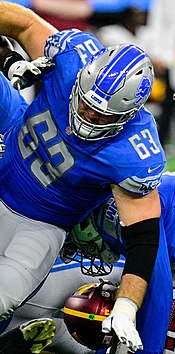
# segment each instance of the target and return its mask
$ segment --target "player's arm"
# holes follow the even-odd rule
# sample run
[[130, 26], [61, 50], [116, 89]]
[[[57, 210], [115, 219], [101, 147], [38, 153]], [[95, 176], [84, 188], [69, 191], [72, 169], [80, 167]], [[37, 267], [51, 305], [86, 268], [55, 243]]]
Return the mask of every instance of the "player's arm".
[[51, 58], [45, 57], [40, 57], [32, 61], [28, 61], [23, 58], [21, 54], [15, 51], [10, 41], [4, 36], [0, 36], [0, 69], [6, 77], [10, 80], [13, 87], [17, 89], [22, 89], [28, 87], [32, 85], [40, 79], [42, 73], [51, 70], [54, 65]]
[[[142, 304], [147, 287], [152, 274], [159, 244], [159, 221], [161, 210], [160, 201], [157, 189], [156, 189], [149, 194], [141, 197], [134, 195], [125, 191], [119, 187], [113, 185], [112, 190], [119, 213], [119, 218], [124, 226], [122, 231], [126, 240], [127, 248], [127, 256], [130, 257], [129, 262], [122, 278], [122, 282], [118, 296], [128, 298], [134, 301], [139, 308]], [[130, 244], [130, 239], [133, 239], [133, 241], [132, 244]], [[133, 258], [137, 253], [137, 259]], [[149, 249], [149, 256], [148, 252]]]
[[107, 319], [103, 321], [102, 328], [104, 332], [108, 332], [113, 329], [120, 341], [126, 344], [131, 351], [135, 351], [139, 349], [143, 349], [142, 343], [138, 332], [135, 327], [136, 314], [143, 302], [146, 291], [153, 272], [159, 244], [159, 221], [161, 210], [159, 196], [157, 190], [152, 191], [149, 195], [138, 197], [126, 192], [118, 186], [112, 185], [112, 190], [119, 213], [119, 218], [122, 223], [121, 231], [126, 243], [126, 260], [120, 287], [114, 307], [111, 314]]
[[12, 38], [16, 40], [28, 54], [32, 60], [44, 54], [44, 47], [48, 36], [59, 31], [41, 18], [31, 10], [17, 4], [3, 1], [4, 2], [0, 2], [0, 35], [4, 35]]

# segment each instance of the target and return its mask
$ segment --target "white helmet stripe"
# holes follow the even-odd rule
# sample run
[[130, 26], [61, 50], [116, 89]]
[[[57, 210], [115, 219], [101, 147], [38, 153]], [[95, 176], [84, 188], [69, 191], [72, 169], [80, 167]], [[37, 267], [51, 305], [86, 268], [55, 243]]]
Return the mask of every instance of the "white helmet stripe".
[[[138, 60], [139, 61], [145, 57], [146, 55], [144, 52], [143, 55], [139, 49], [136, 57], [136, 52], [135, 48], [137, 47], [132, 46], [131, 45], [129, 49], [127, 46], [127, 51], [126, 51], [121, 55], [116, 57], [112, 60], [108, 66], [108, 68], [105, 67], [101, 72], [99, 77], [98, 77], [96, 81], [96, 85], [98, 86], [104, 91], [109, 93], [111, 90], [111, 86], [108, 87], [109, 83], [109, 79], [110, 75], [112, 76], [116, 76], [118, 81], [119, 80], [124, 72], [125, 74], [127, 70], [132, 69], [137, 61]], [[105, 78], [108, 78], [107, 82], [106, 82]], [[113, 85], [114, 85], [116, 81], [114, 81]], [[113, 93], [112, 91], [111, 94]]]

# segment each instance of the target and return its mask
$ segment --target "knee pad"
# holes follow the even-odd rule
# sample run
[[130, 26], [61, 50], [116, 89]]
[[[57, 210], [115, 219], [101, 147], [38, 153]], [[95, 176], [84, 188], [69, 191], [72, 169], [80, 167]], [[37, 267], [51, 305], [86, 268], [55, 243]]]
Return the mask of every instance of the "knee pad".
[[41, 225], [34, 225], [23, 224], [18, 226], [15, 231], [15, 235], [7, 247], [3, 255], [19, 264], [29, 272], [33, 277], [41, 282], [45, 278], [52, 267], [54, 263], [58, 253], [60, 249], [59, 243], [52, 229], [48, 231], [43, 227], [42, 229]]

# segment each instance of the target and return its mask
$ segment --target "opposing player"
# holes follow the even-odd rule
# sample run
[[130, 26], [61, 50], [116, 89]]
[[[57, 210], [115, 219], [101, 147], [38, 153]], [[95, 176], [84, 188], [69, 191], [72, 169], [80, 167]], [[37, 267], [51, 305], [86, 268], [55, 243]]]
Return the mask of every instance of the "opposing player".
[[[29, 107], [2, 74], [0, 78], [1, 101], [0, 118], [0, 131], [5, 134], [6, 158], [0, 161], [0, 196], [3, 202], [0, 204], [2, 239], [0, 246], [2, 256], [0, 260], [0, 309], [1, 319], [13, 311], [47, 276], [65, 239], [67, 228], [81, 221], [97, 206], [108, 197], [112, 190], [122, 224], [121, 231], [127, 242], [127, 256], [118, 297], [111, 315], [103, 328], [107, 332], [113, 329], [121, 340], [132, 350], [142, 349], [142, 343], [134, 324], [136, 313], [140, 308], [153, 272], [159, 246], [160, 201], [156, 187], [160, 184], [162, 172], [165, 164], [165, 157], [159, 141], [156, 125], [152, 116], [143, 106], [150, 94], [153, 81], [153, 68], [149, 58], [141, 49], [129, 44], [106, 49], [92, 34], [74, 30], [59, 32], [31, 11], [12, 3], [2, 1], [0, 5], [0, 33], [16, 39], [33, 60], [43, 55], [45, 46], [45, 55], [55, 63], [54, 69], [42, 76], [42, 90]], [[16, 53], [10, 51], [4, 55], [3, 72], [19, 88], [19, 79], [24, 78], [22, 69], [26, 68], [26, 62]], [[167, 308], [172, 308], [167, 298]], [[167, 280], [164, 272], [162, 282]], [[173, 296], [170, 290], [169, 297]], [[155, 346], [150, 349], [154, 352]]]

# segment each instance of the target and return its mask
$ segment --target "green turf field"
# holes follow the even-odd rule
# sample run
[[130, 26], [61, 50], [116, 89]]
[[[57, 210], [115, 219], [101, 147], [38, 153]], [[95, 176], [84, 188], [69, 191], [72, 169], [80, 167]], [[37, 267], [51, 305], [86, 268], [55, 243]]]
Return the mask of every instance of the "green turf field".
[[169, 170], [167, 171], [175, 172], [175, 156], [171, 156], [173, 157], [167, 157], [167, 161], [165, 169], [165, 171]]

